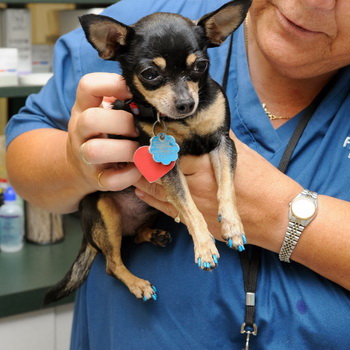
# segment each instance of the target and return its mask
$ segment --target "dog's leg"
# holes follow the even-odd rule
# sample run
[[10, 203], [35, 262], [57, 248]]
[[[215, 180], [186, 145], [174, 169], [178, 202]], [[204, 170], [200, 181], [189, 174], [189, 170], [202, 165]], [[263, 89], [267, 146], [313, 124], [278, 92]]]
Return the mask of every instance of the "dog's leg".
[[236, 152], [234, 142], [228, 137], [222, 136], [222, 139], [217, 148], [210, 152], [210, 158], [214, 171], [218, 187], [217, 195], [219, 207], [218, 216], [218, 220], [221, 224], [221, 232], [222, 236], [227, 242], [228, 246], [236, 248], [240, 251], [244, 250], [244, 245], [246, 241], [243, 231], [243, 226], [239, 215], [237, 211], [234, 184], [234, 175], [236, 163]]
[[175, 167], [167, 174], [162, 179], [162, 183], [166, 192], [168, 202], [172, 204], [178, 211], [187, 227], [192, 237], [194, 244], [195, 258], [195, 262], [201, 269], [210, 270], [217, 266], [220, 255], [215, 245], [215, 241], [208, 229], [207, 224], [203, 216], [197, 208], [192, 198], [184, 175], [179, 169], [176, 164]]
[[156, 246], [165, 247], [170, 241], [171, 243], [171, 237], [170, 233], [164, 230], [151, 228], [148, 222], [147, 224], [142, 226], [138, 229], [136, 233], [135, 240], [134, 240], [136, 244], [142, 243], [149, 242]]
[[[122, 281], [136, 297], [144, 300], [155, 299], [157, 298], [156, 291], [149, 281], [137, 277], [128, 270], [121, 259], [121, 245], [122, 237], [121, 216], [117, 204], [111, 195], [106, 194], [101, 196], [97, 203], [97, 207], [101, 215], [103, 224], [102, 227], [96, 227], [94, 234], [94, 241], [100, 248], [106, 257], [106, 269], [107, 273], [116, 277]], [[101, 228], [104, 232], [100, 232]]]

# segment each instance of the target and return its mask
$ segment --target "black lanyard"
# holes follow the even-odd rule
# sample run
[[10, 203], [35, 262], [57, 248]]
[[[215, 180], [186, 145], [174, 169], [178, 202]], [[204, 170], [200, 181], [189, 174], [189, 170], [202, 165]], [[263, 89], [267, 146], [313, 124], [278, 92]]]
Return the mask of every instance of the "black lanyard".
[[[245, 350], [249, 349], [250, 336], [252, 335], [256, 336], [258, 328], [255, 322], [255, 298], [262, 248], [255, 246], [251, 246], [249, 250], [248, 249], [238, 254], [239, 255], [242, 268], [244, 281], [244, 288], [246, 295], [245, 318], [243, 323], [241, 326], [241, 333], [246, 335]], [[326, 95], [331, 89], [337, 78], [338, 74], [336, 74], [314, 99], [310, 105], [305, 110], [288, 143], [277, 168], [282, 172], [285, 173], [290, 162], [291, 157], [306, 127], [319, 105]], [[230, 63], [232, 54], [233, 34], [231, 34], [225, 69], [223, 79], [222, 86], [225, 92], [227, 87]]]

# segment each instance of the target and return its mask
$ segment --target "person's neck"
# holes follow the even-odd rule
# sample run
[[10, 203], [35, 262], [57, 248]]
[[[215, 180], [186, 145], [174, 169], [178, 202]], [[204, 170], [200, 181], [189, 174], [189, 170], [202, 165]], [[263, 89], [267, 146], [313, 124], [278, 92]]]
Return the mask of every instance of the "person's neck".
[[268, 111], [274, 115], [278, 116], [282, 116], [286, 118], [272, 121], [273, 126], [277, 128], [308, 106], [336, 72], [332, 72], [310, 78], [301, 79], [293, 78], [281, 71], [279, 71], [267, 61], [253, 40], [249, 40], [247, 49], [249, 69], [252, 82], [260, 101], [265, 104]]

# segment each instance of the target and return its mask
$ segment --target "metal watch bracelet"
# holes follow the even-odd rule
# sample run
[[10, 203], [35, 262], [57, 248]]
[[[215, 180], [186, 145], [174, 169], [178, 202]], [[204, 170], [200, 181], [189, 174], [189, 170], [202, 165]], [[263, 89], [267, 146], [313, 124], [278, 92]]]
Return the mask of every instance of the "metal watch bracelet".
[[[281, 249], [279, 253], [279, 258], [281, 261], [289, 263], [290, 262], [290, 258], [295, 248], [304, 229], [313, 219], [316, 216], [318, 203], [317, 202], [317, 193], [304, 189], [298, 196], [294, 198], [290, 205], [289, 217], [289, 221], [284, 241], [282, 245]], [[298, 208], [298, 212], [293, 210], [293, 204], [297, 201], [301, 201], [302, 199], [305, 203], [309, 202], [306, 208]]]

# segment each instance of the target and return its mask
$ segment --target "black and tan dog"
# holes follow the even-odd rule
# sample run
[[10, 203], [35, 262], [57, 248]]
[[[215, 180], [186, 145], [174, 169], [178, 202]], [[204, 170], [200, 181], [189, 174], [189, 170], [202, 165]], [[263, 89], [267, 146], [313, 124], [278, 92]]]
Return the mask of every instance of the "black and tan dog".
[[[218, 187], [218, 217], [221, 224], [221, 235], [230, 247], [243, 250], [245, 241], [241, 222], [235, 206], [234, 173], [236, 162], [235, 146], [229, 136], [230, 118], [228, 103], [220, 86], [209, 77], [207, 48], [219, 46], [244, 20], [251, 1], [237, 0], [228, 3], [197, 21], [193, 21], [179, 15], [167, 13], [156, 13], [143, 18], [130, 27], [105, 16], [87, 15], [80, 18], [87, 39], [98, 52], [102, 59], [119, 61], [125, 79], [134, 97], [132, 102], [118, 102], [115, 107], [120, 109], [120, 104], [134, 114], [135, 123], [140, 133], [140, 146], [149, 146], [151, 138], [160, 133], [172, 136], [180, 147], [179, 156], [209, 154]], [[156, 299], [156, 290], [150, 283], [133, 275], [124, 265], [120, 254], [122, 235], [136, 235], [136, 242], [149, 241], [163, 246], [168, 239], [168, 232], [150, 228], [158, 212], [136, 198], [133, 187], [120, 192], [98, 192], [84, 197], [80, 206], [84, 236], [79, 255], [64, 279], [51, 289], [46, 296], [46, 303], [60, 299], [78, 288], [86, 278], [96, 254], [101, 251], [106, 256], [106, 272], [121, 280], [138, 299]], [[186, 180], [176, 163], [173, 168], [161, 178], [168, 200], [177, 209], [182, 220], [188, 228], [194, 242], [195, 262], [201, 269], [210, 270], [216, 267], [219, 257], [215, 242], [202, 215], [196, 207], [189, 191]]]

